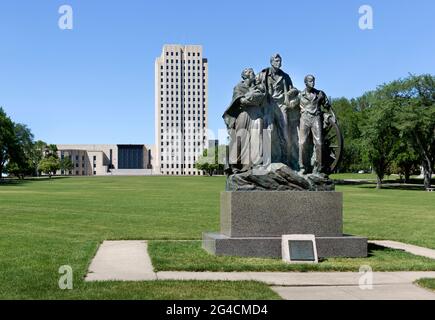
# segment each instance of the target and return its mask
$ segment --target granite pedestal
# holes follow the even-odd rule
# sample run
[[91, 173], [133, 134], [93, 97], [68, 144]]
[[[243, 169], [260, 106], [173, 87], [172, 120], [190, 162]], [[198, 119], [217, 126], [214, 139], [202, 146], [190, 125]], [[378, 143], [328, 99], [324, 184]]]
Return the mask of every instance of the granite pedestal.
[[343, 198], [342, 193], [335, 192], [256, 191], [252, 192], [222, 192], [221, 197], [221, 233], [203, 233], [203, 248], [213, 254], [220, 255], [254, 257], [268, 257], [281, 258], [281, 236], [288, 234], [312, 234], [316, 236], [317, 250], [319, 258], [339, 257], [367, 257], [367, 238], [343, 235]]

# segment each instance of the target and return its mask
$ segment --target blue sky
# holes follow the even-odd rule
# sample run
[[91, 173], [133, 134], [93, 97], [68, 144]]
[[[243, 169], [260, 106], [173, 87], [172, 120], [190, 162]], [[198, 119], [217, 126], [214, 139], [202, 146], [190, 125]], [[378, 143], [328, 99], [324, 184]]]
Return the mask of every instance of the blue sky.
[[[435, 73], [435, 20], [433, 16], [435, 4], [433, 0], [400, 1], [386, 0], [281, 1], [189, 0], [181, 1], [111, 0], [1, 0], [0, 8], [0, 104], [15, 121], [28, 124], [37, 138], [52, 143], [154, 143], [154, 62], [165, 43], [201, 44], [209, 61], [209, 124], [213, 132], [224, 126], [220, 116], [231, 99], [233, 86], [239, 81], [241, 69], [252, 66], [256, 71], [268, 66], [270, 55], [278, 51], [283, 56], [283, 68], [292, 78], [297, 87], [302, 88], [304, 75], [311, 72], [317, 76], [317, 86], [333, 97], [356, 97], [380, 84], [413, 73]], [[58, 8], [65, 3], [74, 8], [74, 29], [66, 31], [58, 29]], [[359, 7], [365, 4], [371, 5], [374, 13], [374, 29], [362, 31], [358, 28]]]

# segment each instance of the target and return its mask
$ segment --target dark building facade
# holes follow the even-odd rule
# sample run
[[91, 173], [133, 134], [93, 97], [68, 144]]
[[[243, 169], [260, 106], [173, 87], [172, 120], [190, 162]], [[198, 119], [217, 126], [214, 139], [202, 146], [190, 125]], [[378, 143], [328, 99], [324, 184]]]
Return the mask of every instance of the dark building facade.
[[118, 169], [148, 169], [144, 167], [144, 145], [118, 145]]

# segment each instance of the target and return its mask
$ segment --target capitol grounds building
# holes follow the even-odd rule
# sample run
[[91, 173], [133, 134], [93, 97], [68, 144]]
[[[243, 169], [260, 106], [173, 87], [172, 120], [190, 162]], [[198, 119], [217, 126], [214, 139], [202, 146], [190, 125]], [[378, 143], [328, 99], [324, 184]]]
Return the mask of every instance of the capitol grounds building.
[[208, 125], [208, 61], [203, 55], [202, 45], [164, 45], [160, 56], [155, 59], [155, 128], [156, 146], [154, 155], [156, 170], [165, 175], [202, 175], [203, 172], [195, 168], [195, 163], [206, 148], [208, 143], [207, 129]]
[[[66, 172], [60, 169], [57, 173], [58, 175], [75, 176], [104, 176], [113, 175], [132, 176], [163, 175], [181, 175], [175, 171], [170, 173], [162, 172], [156, 164], [155, 157], [155, 145], [125, 144], [105, 144], [77, 145], [57, 144], [59, 159], [70, 158], [73, 165], [73, 169]], [[218, 144], [218, 140], [210, 140], [208, 143], [208, 148], [217, 148]], [[198, 171], [198, 173], [192, 173], [189, 175], [202, 175], [203, 173]]]
[[103, 145], [57, 145], [59, 159], [70, 158], [73, 164], [73, 169], [67, 172], [60, 170], [57, 173], [61, 175], [84, 176], [124, 175], [146, 175], [161, 174], [153, 171], [153, 159], [152, 155], [154, 146], [142, 145], [124, 145], [120, 144], [112, 145]]
[[195, 168], [195, 163], [207, 147], [216, 145], [216, 140], [208, 141], [207, 131], [208, 123], [208, 61], [203, 56], [202, 45], [164, 45], [160, 56], [155, 59], [155, 145], [125, 145], [121, 144], [111, 145], [57, 145], [59, 158], [69, 157], [75, 167], [67, 172], [60, 170], [57, 174], [79, 176], [128, 175], [203, 175], [203, 172]]

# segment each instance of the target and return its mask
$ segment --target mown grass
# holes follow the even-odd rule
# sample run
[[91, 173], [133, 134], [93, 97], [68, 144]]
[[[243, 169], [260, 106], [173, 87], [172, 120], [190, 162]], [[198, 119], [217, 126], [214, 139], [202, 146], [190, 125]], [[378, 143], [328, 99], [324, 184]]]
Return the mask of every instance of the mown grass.
[[233, 282], [227, 281], [156, 281], [126, 282], [116, 281], [85, 283], [78, 281], [78, 284], [71, 290], [60, 290], [52, 287], [52, 290], [42, 287], [34, 292], [25, 294], [21, 291], [16, 291], [8, 292], [1, 296], [2, 299], [51, 299], [74, 300], [277, 300], [281, 299], [278, 294], [271, 290], [266, 284], [252, 281], [237, 281]]
[[[338, 173], [336, 174], [331, 175], [332, 180], [333, 179], [340, 180], [346, 179], [365, 180], [376, 180], [376, 175], [372, 173], [366, 173], [362, 174], [356, 173]], [[390, 179], [388, 178], [395, 178], [395, 176], [389, 176], [385, 178], [388, 180]]]
[[[190, 239], [204, 228], [210, 228], [218, 221], [217, 210], [210, 198], [213, 188], [209, 180], [199, 178], [131, 177], [102, 178], [61, 178], [26, 181], [22, 183], [9, 183], [0, 185], [0, 298], [51, 299], [80, 297], [84, 299], [91, 298], [97, 295], [102, 299], [106, 296], [97, 292], [107, 292], [107, 298], [134, 298], [134, 291], [117, 289], [126, 286], [114, 283], [85, 283], [83, 279], [87, 271], [88, 266], [100, 243], [106, 239]], [[58, 268], [63, 265], [70, 265], [74, 271], [74, 291], [61, 291], [58, 286]], [[136, 284], [136, 295], [141, 289], [154, 291], [149, 297], [158, 298], [168, 296], [161, 288], [161, 284], [155, 282], [147, 284]], [[191, 297], [205, 296], [203, 284], [191, 283]], [[240, 297], [245, 290], [250, 291], [249, 286], [240, 285], [239, 294], [233, 289], [235, 299]], [[210, 288], [210, 294], [221, 286], [227, 286], [220, 284]], [[265, 295], [270, 294], [270, 289], [264, 287], [262, 291]], [[191, 221], [197, 221], [196, 226], [192, 225]], [[142, 292], [142, 297], [146, 298], [146, 294]], [[195, 293], [195, 285], [199, 291]], [[186, 285], [180, 283], [180, 288]]]
[[426, 288], [430, 290], [435, 291], [435, 279], [428, 278], [424, 278], [416, 281], [416, 284], [424, 288]]
[[393, 187], [377, 190], [374, 185], [370, 185], [346, 186], [337, 186], [337, 191], [344, 192], [344, 232], [349, 234], [362, 235], [374, 240], [385, 239], [394, 240], [435, 249], [435, 194], [432, 192], [427, 192], [423, 190], [416, 190], [398, 189]]
[[361, 266], [366, 265], [370, 266], [373, 271], [431, 271], [435, 270], [435, 260], [427, 258], [412, 255], [402, 251], [389, 249], [373, 245], [369, 245], [369, 256], [366, 258], [336, 258], [324, 259], [318, 264], [286, 264], [279, 259], [234, 257], [210, 255], [202, 249], [200, 241], [184, 241], [180, 242], [170, 241], [153, 241], [149, 243], [149, 251], [155, 270], [160, 271], [176, 270], [181, 271], [212, 271], [216, 272], [251, 271], [261, 272], [266, 271], [275, 272], [298, 271], [296, 272], [323, 271], [358, 272]]
[[[99, 244], [106, 239], [156, 239], [161, 240], [200, 239], [203, 231], [219, 231], [219, 193], [224, 189], [225, 177], [87, 177], [83, 178], [67, 178], [39, 179], [21, 182], [0, 183], [0, 298], [53, 299], [73, 297], [86, 299], [103, 292], [99, 298], [127, 298], [131, 295], [122, 283], [86, 283], [82, 280]], [[417, 190], [374, 189], [374, 185], [337, 186], [337, 190], [344, 192], [344, 227], [346, 233], [367, 236], [372, 239], [390, 239], [435, 248], [435, 194]], [[58, 289], [58, 268], [63, 265], [69, 265], [73, 268], [75, 289], [70, 293]], [[159, 284], [134, 284], [141, 290]], [[156, 294], [164, 294], [161, 289], [156, 289]], [[389, 257], [385, 256], [386, 264]]]

